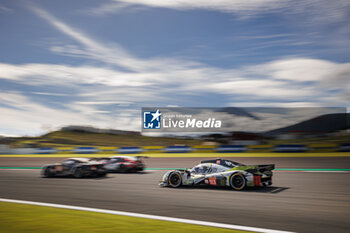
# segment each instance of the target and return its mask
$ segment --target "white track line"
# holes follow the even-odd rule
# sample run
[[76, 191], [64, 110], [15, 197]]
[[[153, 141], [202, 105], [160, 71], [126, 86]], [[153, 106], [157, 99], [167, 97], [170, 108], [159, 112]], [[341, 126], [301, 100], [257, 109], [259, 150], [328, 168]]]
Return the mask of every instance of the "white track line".
[[272, 172], [288, 173], [350, 173], [350, 171], [310, 171], [306, 170], [302, 171], [294, 170], [277, 170]]
[[145, 214], [136, 213], [120, 211], [92, 208], [76, 206], [56, 204], [39, 202], [26, 201], [20, 200], [6, 199], [0, 198], [0, 201], [5, 202], [24, 204], [28, 204], [33, 205], [50, 207], [67, 209], [85, 211], [95, 212], [108, 214], [119, 215], [134, 217], [144, 218], [157, 220], [174, 222], [190, 224], [222, 228], [237, 230], [249, 231], [267, 233], [291, 233], [293, 232], [260, 228], [243, 226], [238, 225], [226, 224], [211, 222], [194, 220], [178, 218], [160, 216]]

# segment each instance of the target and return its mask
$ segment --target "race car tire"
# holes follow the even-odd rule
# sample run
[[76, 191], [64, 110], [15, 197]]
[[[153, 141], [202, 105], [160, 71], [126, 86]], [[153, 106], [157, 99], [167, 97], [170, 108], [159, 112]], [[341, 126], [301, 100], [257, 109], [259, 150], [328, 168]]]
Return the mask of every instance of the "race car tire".
[[168, 178], [168, 183], [170, 187], [176, 188], [181, 186], [182, 182], [182, 178], [180, 174], [175, 172], [173, 173], [171, 173]]
[[118, 169], [117, 172], [123, 173], [127, 171], [127, 167], [124, 166], [126, 165], [121, 164]]
[[48, 178], [53, 177], [54, 174], [52, 173], [49, 167], [45, 167], [47, 168], [44, 168], [42, 175], [43, 173], [43, 177]]
[[231, 175], [230, 180], [230, 184], [231, 188], [233, 188], [235, 190], [243, 190], [246, 186], [246, 180], [243, 174], [239, 173], [233, 173], [235, 174]]
[[73, 175], [75, 178], [82, 178], [84, 174], [83, 173], [83, 169], [79, 167], [75, 169]]

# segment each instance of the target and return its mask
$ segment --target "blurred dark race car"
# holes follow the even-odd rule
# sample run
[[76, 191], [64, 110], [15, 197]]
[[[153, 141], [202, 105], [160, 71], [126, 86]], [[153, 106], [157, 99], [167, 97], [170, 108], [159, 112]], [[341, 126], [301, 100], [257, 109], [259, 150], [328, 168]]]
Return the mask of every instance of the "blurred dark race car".
[[104, 168], [109, 172], [117, 172], [121, 173], [128, 172], [134, 172], [143, 171], [145, 167], [145, 165], [142, 159], [147, 157], [143, 156], [135, 156], [137, 157], [129, 156], [112, 156], [114, 157], [96, 158], [92, 158], [91, 161], [96, 161], [100, 162], [104, 164]]
[[88, 158], [69, 158], [60, 163], [45, 165], [42, 169], [42, 176], [44, 177], [67, 176], [71, 176], [76, 178], [91, 177], [101, 177], [106, 176], [107, 172], [103, 164], [97, 161], [92, 161]]
[[259, 165], [246, 165], [229, 160], [219, 159], [209, 160], [201, 161], [201, 164], [197, 165], [191, 169], [183, 169], [168, 171], [163, 177], [160, 186], [167, 186], [175, 188], [182, 186], [208, 185], [219, 186], [225, 186], [230, 187], [235, 190], [242, 190], [247, 187], [252, 186], [264, 187], [267, 186], [272, 185], [272, 171], [275, 167], [275, 164]]

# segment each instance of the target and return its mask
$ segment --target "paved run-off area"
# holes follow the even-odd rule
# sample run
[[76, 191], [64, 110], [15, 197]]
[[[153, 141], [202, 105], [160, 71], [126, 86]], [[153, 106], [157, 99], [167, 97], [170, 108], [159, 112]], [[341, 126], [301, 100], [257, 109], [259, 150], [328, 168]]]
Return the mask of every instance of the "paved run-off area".
[[[105, 179], [40, 178], [40, 170], [0, 170], [0, 197], [5, 198], [73, 205], [133, 212], [207, 221], [298, 232], [350, 232], [348, 221], [350, 217], [350, 173], [336, 173], [318, 172], [314, 173], [280, 172], [275, 172], [273, 187], [262, 189], [250, 189], [239, 192], [224, 188], [207, 187], [209, 188], [196, 188], [188, 187], [179, 189], [161, 188], [157, 184], [165, 171], [147, 171], [137, 174], [110, 174]], [[350, 168], [350, 157], [340, 157], [338, 158], [233, 158], [240, 162], [250, 164], [258, 164], [275, 163], [278, 168]], [[148, 167], [190, 167], [199, 162], [201, 158], [150, 158], [145, 160]], [[62, 160], [62, 158], [0, 158], [0, 166], [42, 166], [43, 164]]]

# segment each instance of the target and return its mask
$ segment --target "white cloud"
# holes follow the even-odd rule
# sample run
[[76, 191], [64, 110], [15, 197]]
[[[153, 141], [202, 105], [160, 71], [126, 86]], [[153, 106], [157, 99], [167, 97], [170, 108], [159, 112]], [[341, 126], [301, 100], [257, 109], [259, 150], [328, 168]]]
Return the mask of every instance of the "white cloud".
[[[93, 125], [104, 128], [113, 128], [133, 130], [139, 130], [139, 107], [151, 104], [164, 103], [172, 105], [180, 105], [184, 99], [180, 96], [193, 95], [202, 96], [204, 102], [213, 95], [225, 95], [229, 99], [236, 99], [232, 103], [223, 101], [220, 106], [280, 106], [288, 107], [317, 106], [346, 106], [350, 94], [347, 74], [350, 70], [350, 64], [343, 64], [331, 63], [327, 61], [306, 59], [305, 67], [301, 65], [300, 60], [294, 58], [289, 60], [277, 61], [229, 70], [210, 67], [195, 69], [170, 70], [154, 73], [127, 73], [109, 68], [86, 66], [75, 66], [44, 64], [24, 64], [20, 65], [8, 64], [0, 64], [0, 73], [1, 78], [36, 86], [49, 85], [65, 90], [67, 86], [77, 91], [70, 96], [80, 99], [64, 103], [65, 109], [55, 109], [55, 106], [44, 105], [26, 97], [25, 94], [13, 94], [4, 92], [0, 94], [0, 101], [5, 106], [1, 107], [2, 117], [1, 125], [16, 128], [21, 128], [24, 133], [44, 132], [40, 128], [42, 124], [48, 124], [56, 127], [73, 124]], [[112, 113], [105, 109], [100, 110], [99, 106], [116, 104], [122, 106], [133, 105], [134, 112], [128, 116]], [[307, 74], [319, 71], [323, 70], [319, 79], [313, 76], [308, 79]], [[311, 85], [304, 84], [305, 80], [313, 80]], [[339, 89], [337, 93], [329, 93], [335, 88]], [[43, 98], [49, 93], [43, 89]], [[82, 88], [81, 84], [89, 84], [90, 86]], [[56, 93], [52, 94], [59, 98], [61, 93]], [[325, 64], [330, 64], [329, 69], [325, 69]], [[297, 75], [306, 74], [305, 79]], [[260, 79], [252, 78], [252, 76], [260, 77]], [[14, 107], [8, 109], [6, 105]]]
[[183, 0], [169, 0], [165, 1], [149, 0], [115, 0], [94, 9], [89, 9], [88, 12], [92, 14], [99, 15], [133, 9], [133, 7], [139, 8], [144, 7], [151, 7], [166, 8], [180, 10], [186, 10], [201, 9], [234, 13], [235, 13], [247, 16], [253, 15], [257, 12], [262, 12], [275, 10], [281, 7], [286, 5], [291, 0], [251, 0], [247, 1], [243, 0], [218, 0], [214, 1], [210, 0], [195, 0], [191, 1]]
[[349, 66], [349, 64], [340, 65], [329, 61], [316, 59], [300, 58], [293, 59], [284, 59], [266, 64], [257, 68], [261, 70], [264, 69], [264, 71], [270, 73], [272, 78], [279, 79], [298, 81], [318, 81], [329, 78], [337, 72], [337, 70], [343, 66]]
[[180, 0], [170, 0], [166, 1], [148, 0], [115, 0], [115, 2], [121, 2], [125, 4], [129, 4], [144, 5], [152, 7], [160, 7], [178, 9], [182, 10], [199, 8], [233, 12], [238, 11], [263, 10], [268, 9], [274, 9], [280, 6], [284, 3], [289, 2], [289, 0], [252, 0], [248, 1], [242, 0], [219, 0], [215, 1], [207, 0], [196, 0], [192, 1]]
[[82, 48], [78, 48], [74, 46], [55, 46], [50, 50], [69, 55], [83, 56], [87, 58], [98, 60], [110, 65], [114, 65], [128, 70], [134, 72], [142, 72], [146, 71], [148, 72], [162, 70], [169, 68], [174, 69], [185, 67], [195, 66], [199, 63], [189, 61], [185, 62], [181, 61], [181, 64], [178, 60], [170, 58], [155, 58], [144, 60], [136, 57], [125, 51], [122, 47], [115, 43], [111, 44], [99, 42], [77, 29], [72, 27], [58, 19], [43, 9], [33, 6], [29, 7], [40, 17], [44, 19], [58, 30], [81, 44]]
[[5, 6], [1, 5], [0, 6], [0, 13], [5, 12], [3, 13], [8, 13], [13, 11], [13, 10]]
[[[56, 109], [52, 107], [45, 106], [38, 103], [34, 102], [23, 95], [18, 93], [1, 93], [0, 98], [1, 103], [15, 107], [13, 108], [9, 108], [0, 106], [0, 109], [2, 116], [0, 127], [1, 131], [0, 134], [13, 134], [14, 131], [18, 135], [37, 135], [45, 132], [46, 130], [42, 126], [50, 126], [50, 129], [56, 129], [64, 126], [76, 124], [83, 125], [90, 125], [102, 128], [113, 128], [129, 130], [139, 130], [138, 121], [136, 116], [132, 116], [127, 119], [119, 119], [117, 122], [115, 117], [106, 115], [107, 111], [102, 111], [91, 106], [67, 103], [66, 109]], [[9, 129], [6, 132], [5, 129]]]
[[[25, 93], [0, 93], [1, 103], [14, 108], [0, 107], [3, 116], [1, 125], [12, 128], [20, 128], [25, 132], [39, 132], [42, 124], [61, 126], [71, 124], [90, 124], [100, 127], [139, 130], [139, 107], [151, 104], [166, 103], [166, 105], [181, 105], [185, 102], [192, 105], [191, 99], [185, 100], [183, 96], [194, 96], [202, 98], [204, 103], [214, 95], [226, 96], [227, 100], [220, 103], [221, 106], [227, 106], [231, 104], [236, 106], [243, 102], [245, 106], [256, 106], [270, 102], [277, 104], [293, 106], [298, 105], [308, 105], [339, 106], [346, 105], [350, 95], [349, 77], [350, 71], [350, 63], [337, 63], [324, 60], [299, 57], [285, 58], [259, 64], [229, 69], [213, 67], [193, 61], [187, 61], [176, 58], [160, 58], [142, 59], [134, 56], [116, 44], [107, 44], [92, 38], [85, 33], [66, 24], [41, 9], [33, 7], [34, 12], [44, 19], [55, 28], [79, 43], [78, 47], [67, 46], [54, 48], [53, 51], [74, 55], [84, 56], [105, 63], [105, 65], [89, 65], [41, 64], [34, 63], [18, 64], [0, 63], [0, 78], [38, 87], [45, 85], [52, 86], [64, 90], [68, 87], [73, 90], [72, 97], [77, 97], [64, 104], [65, 109], [57, 109], [53, 106], [45, 105], [27, 97]], [[127, 114], [99, 108], [109, 104], [133, 105]], [[44, 98], [51, 93], [44, 89], [39, 94]], [[56, 91], [51, 94], [60, 97], [60, 93]]]
[[124, 104], [129, 104], [132, 102], [122, 101], [79, 101], [74, 103], [77, 103], [75, 104], [91, 105], [104, 105], [119, 104], [126, 105]]
[[[111, 87], [126, 88], [121, 90], [114, 90], [113, 94], [118, 92], [127, 96], [132, 96], [136, 91], [138, 96], [158, 90], [154, 95], [163, 95], [172, 91], [179, 93], [191, 92], [196, 93], [207, 92], [220, 93], [228, 95], [237, 94], [269, 98], [292, 99], [303, 99], [324, 96], [328, 90], [339, 89], [347, 94], [349, 90], [348, 81], [350, 69], [350, 63], [339, 64], [323, 60], [302, 58], [298, 59], [293, 58], [273, 61], [268, 63], [248, 66], [236, 69], [221, 69], [213, 67], [189, 68], [183, 67], [179, 70], [168, 69], [162, 72], [161, 71], [149, 73], [145, 72], [134, 73], [124, 72], [115, 69], [103, 67], [42, 64], [33, 64], [13, 65], [0, 63], [0, 78], [23, 81], [28, 84], [35, 85], [45, 84], [50, 85], [70, 86], [83, 84], [102, 85]], [[304, 83], [309, 81], [313, 81], [312, 86]]]
[[46, 92], [30, 92], [33, 94], [37, 95], [52, 96], [68, 96], [68, 94], [60, 93]]
[[157, 8], [165, 8], [177, 10], [189, 10], [200, 9], [230, 13], [234, 14], [242, 18], [249, 18], [264, 13], [279, 12], [285, 15], [303, 15], [312, 21], [335, 22], [347, 20], [350, 6], [350, 2], [346, 0], [332, 0], [334, 1], [322, 0], [294, 1], [290, 0], [215, 0], [194, 0], [190, 1], [186, 0], [168, 0], [164, 1], [154, 0], [113, 0], [98, 7], [86, 10], [87, 12], [93, 15], [105, 15], [105, 14], [122, 12], [128, 10], [136, 10], [148, 7]]

